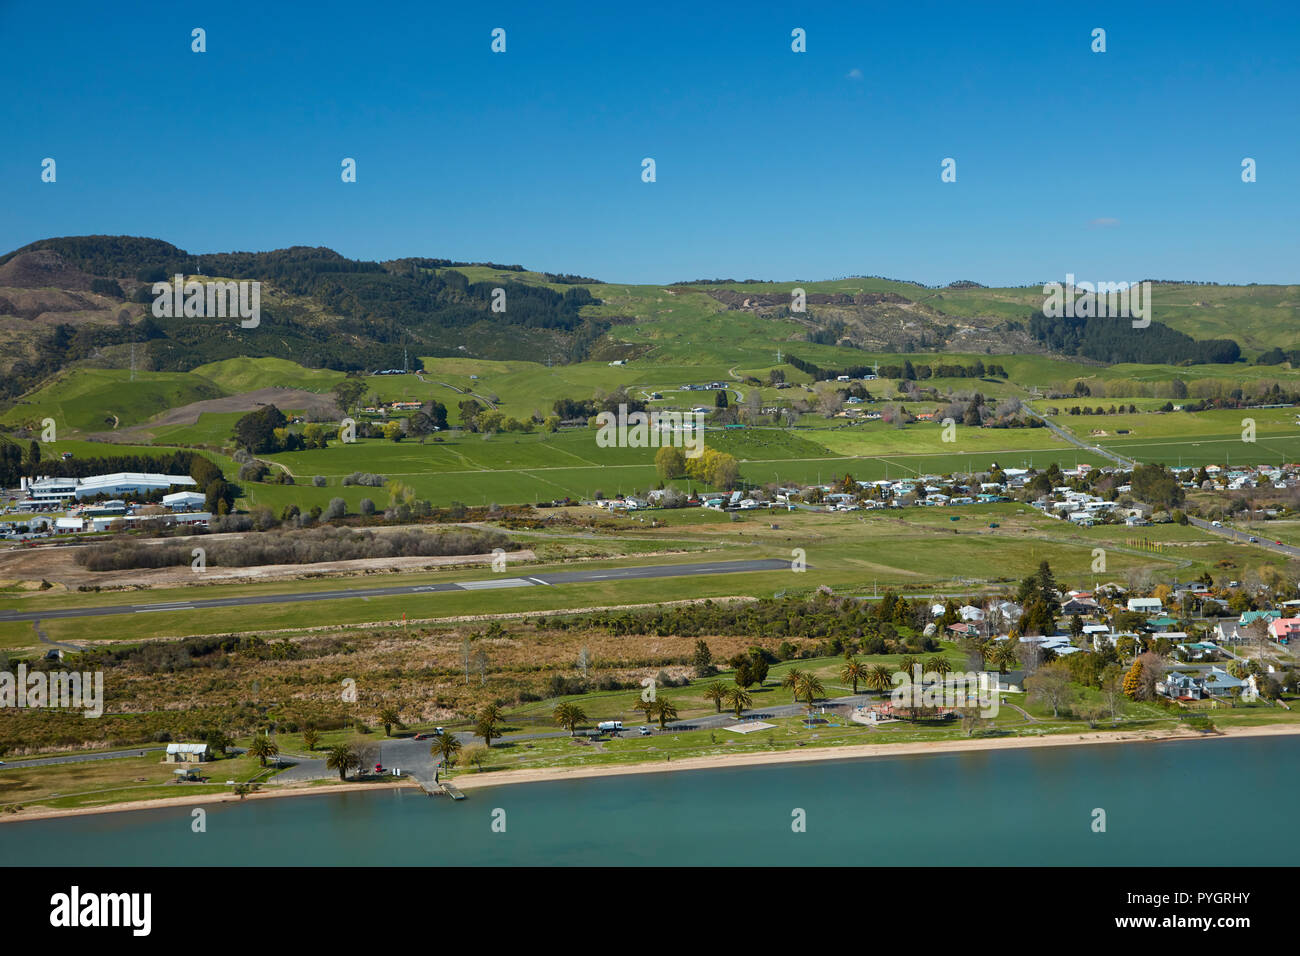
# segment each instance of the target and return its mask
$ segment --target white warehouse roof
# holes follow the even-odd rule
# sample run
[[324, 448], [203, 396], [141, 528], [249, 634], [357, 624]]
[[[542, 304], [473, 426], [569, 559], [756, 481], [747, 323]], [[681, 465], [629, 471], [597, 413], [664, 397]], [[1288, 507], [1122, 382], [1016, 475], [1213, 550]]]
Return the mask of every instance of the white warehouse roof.
[[166, 752], [170, 754], [186, 753], [199, 754], [205, 753], [210, 749], [208, 744], [204, 743], [171, 743], [167, 745]]

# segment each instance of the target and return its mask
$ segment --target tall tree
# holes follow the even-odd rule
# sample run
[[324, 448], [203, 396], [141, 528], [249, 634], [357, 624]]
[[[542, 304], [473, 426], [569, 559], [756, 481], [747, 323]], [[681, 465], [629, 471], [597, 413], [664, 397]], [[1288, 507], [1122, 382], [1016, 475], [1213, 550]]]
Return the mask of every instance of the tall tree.
[[654, 716], [658, 721], [661, 730], [665, 729], [667, 722], [678, 720], [678, 711], [674, 704], [664, 698], [660, 697], [655, 701]]
[[268, 758], [277, 756], [279, 752], [278, 745], [265, 734], [257, 734], [253, 738], [247, 751], [249, 755], [258, 758], [262, 767], [266, 766]]
[[856, 697], [859, 683], [867, 677], [868, 666], [856, 658], [848, 658], [840, 669], [840, 679], [852, 683], [852, 692]]
[[721, 713], [721, 706], [722, 702], [727, 696], [729, 689], [727, 684], [719, 680], [713, 681], [704, 688], [704, 696], [715, 703], [715, 709], [717, 713]]
[[740, 718], [742, 714], [742, 709], [752, 706], [752, 696], [743, 688], [738, 685], [734, 685], [725, 691], [725, 699], [729, 707], [733, 708], [736, 718]]
[[588, 719], [586, 714], [581, 707], [572, 702], [560, 702], [554, 709], [552, 715], [553, 719], [562, 726], [566, 727], [572, 736], [576, 729], [577, 724], [584, 722]]
[[347, 744], [340, 744], [331, 748], [327, 755], [326, 762], [327, 769], [336, 770], [339, 774], [340, 780], [345, 780], [348, 771], [359, 766], [360, 760], [353, 748]]

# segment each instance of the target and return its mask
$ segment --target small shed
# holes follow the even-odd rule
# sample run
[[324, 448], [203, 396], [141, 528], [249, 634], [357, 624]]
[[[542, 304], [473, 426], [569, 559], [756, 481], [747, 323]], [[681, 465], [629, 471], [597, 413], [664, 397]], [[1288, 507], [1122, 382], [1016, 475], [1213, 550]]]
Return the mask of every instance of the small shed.
[[198, 763], [205, 762], [211, 759], [211, 753], [210, 746], [206, 743], [172, 743], [167, 745], [166, 751], [165, 762], [172, 763]]

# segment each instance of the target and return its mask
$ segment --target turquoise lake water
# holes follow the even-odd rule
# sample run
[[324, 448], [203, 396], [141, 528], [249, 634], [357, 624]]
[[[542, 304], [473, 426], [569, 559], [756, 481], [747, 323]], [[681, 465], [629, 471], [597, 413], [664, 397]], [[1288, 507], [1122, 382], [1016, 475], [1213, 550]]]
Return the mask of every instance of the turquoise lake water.
[[[1187, 846], [1213, 845], [1213, 856], [1196, 862], [1217, 865], [1282, 865], [1297, 858], [1294, 800], [1300, 789], [1300, 737], [1224, 739], [880, 758], [635, 775], [475, 789], [460, 803], [403, 790], [328, 794], [240, 803], [215, 803], [207, 807], [206, 833], [191, 832], [191, 807], [0, 824], [0, 865], [729, 865], [1152, 865], [1182, 859]], [[1092, 832], [1095, 807], [1106, 812], [1106, 833]], [[796, 808], [806, 813], [806, 833], [792, 831]], [[505, 832], [492, 832], [497, 810], [504, 811]]]

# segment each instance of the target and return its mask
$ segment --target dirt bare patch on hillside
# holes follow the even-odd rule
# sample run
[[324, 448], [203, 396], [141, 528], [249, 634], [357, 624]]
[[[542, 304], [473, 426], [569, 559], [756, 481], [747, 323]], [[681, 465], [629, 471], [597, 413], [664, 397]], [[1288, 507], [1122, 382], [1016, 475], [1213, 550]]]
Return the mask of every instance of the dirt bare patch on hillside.
[[269, 387], [254, 391], [191, 403], [171, 409], [143, 424], [108, 432], [101, 432], [88, 436], [94, 439], [117, 442], [131, 442], [146, 438], [152, 430], [166, 426], [196, 424], [203, 413], [250, 412], [267, 405], [274, 405], [282, 411], [302, 412], [308, 419], [336, 420], [342, 416], [333, 396], [300, 389]]

